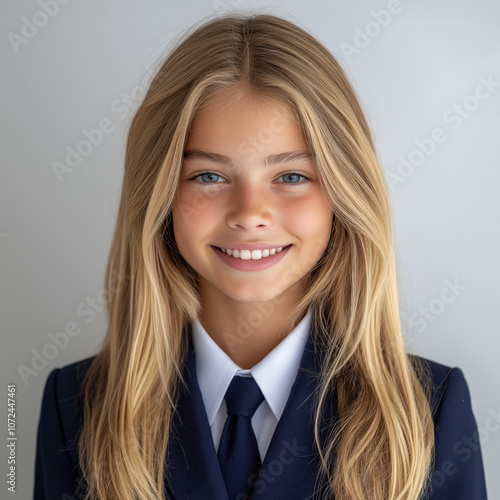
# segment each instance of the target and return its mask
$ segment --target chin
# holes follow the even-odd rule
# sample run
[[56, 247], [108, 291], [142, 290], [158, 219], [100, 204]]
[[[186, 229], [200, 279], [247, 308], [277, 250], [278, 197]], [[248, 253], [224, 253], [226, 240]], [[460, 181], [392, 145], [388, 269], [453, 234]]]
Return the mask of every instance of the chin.
[[227, 287], [225, 293], [234, 300], [242, 302], [266, 302], [274, 299], [280, 296], [285, 290], [280, 288], [274, 287], [270, 284], [258, 283], [251, 284], [247, 283], [242, 286], [231, 287]]
[[271, 293], [263, 293], [260, 291], [252, 290], [244, 292], [237, 293], [233, 293], [225, 294], [232, 299], [239, 302], [244, 303], [267, 302], [272, 300], [279, 296], [283, 292]]

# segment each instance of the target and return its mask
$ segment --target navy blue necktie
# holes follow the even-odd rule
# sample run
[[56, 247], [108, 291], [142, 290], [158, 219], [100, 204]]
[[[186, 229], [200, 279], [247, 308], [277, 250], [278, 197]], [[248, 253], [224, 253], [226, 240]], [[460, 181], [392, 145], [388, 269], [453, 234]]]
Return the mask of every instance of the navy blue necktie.
[[249, 498], [255, 480], [254, 476], [261, 464], [256, 438], [251, 425], [251, 419], [257, 409], [263, 401], [264, 397], [254, 379], [249, 377], [234, 376], [227, 390], [225, 397], [228, 415], [222, 433], [218, 452], [218, 456], [228, 495], [230, 500]]

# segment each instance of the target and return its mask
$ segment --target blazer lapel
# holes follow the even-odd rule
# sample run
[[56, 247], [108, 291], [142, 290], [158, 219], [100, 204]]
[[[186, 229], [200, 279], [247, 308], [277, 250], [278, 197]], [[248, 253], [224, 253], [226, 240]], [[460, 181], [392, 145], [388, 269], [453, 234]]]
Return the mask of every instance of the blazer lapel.
[[213, 442], [211, 432], [196, 375], [195, 355], [193, 346], [190, 341], [184, 372], [187, 390], [183, 389], [178, 402], [178, 412], [174, 417], [173, 426], [167, 449], [168, 476], [171, 494], [176, 499], [206, 499], [229, 500]]
[[[307, 499], [312, 498], [321, 498], [323, 489], [326, 485], [318, 478], [319, 464], [318, 456], [314, 443], [314, 413], [312, 409], [319, 370], [319, 360], [310, 336], [304, 351], [300, 367], [282, 415], [279, 421], [265, 457], [251, 497], [252, 500], [287, 498]], [[327, 418], [335, 418], [337, 411], [336, 394], [331, 404]]]
[[[319, 372], [319, 359], [314, 350], [311, 332], [303, 354], [300, 367], [284, 410], [271, 441], [259, 474], [255, 479], [255, 485], [251, 499], [256, 500], [283, 498], [321, 498], [323, 484], [318, 478], [319, 462], [314, 443], [314, 414], [311, 410], [317, 384], [317, 376]], [[168, 475], [170, 498], [185, 499], [229, 500], [213, 442], [211, 432], [196, 375], [195, 355], [193, 345], [190, 341], [184, 372], [187, 389], [183, 389], [179, 398], [178, 411], [174, 418], [173, 427], [167, 450]], [[326, 418], [334, 418], [337, 410], [336, 394]]]

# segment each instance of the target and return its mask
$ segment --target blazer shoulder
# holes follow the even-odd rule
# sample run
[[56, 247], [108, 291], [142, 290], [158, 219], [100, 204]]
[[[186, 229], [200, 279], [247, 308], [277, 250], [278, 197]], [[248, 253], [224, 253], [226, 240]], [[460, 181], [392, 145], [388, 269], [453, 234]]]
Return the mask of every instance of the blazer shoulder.
[[93, 356], [52, 370], [45, 383], [38, 426], [35, 466], [34, 500], [46, 500], [50, 498], [69, 498], [68, 494], [76, 491], [80, 484], [80, 475], [78, 449], [78, 436], [83, 420], [83, 407], [80, 395], [81, 383], [95, 356]]
[[93, 356], [58, 368], [54, 368], [50, 373], [45, 384], [40, 421], [47, 421], [47, 417], [51, 415], [57, 415], [61, 426], [61, 431], [68, 445], [75, 440], [75, 438], [83, 421], [83, 401], [80, 390], [83, 379], [95, 356]]
[[86, 358], [58, 368], [54, 368], [50, 374], [47, 381], [52, 378], [54, 382], [58, 398], [63, 399], [76, 395], [79, 391], [81, 383], [86, 373], [96, 356], [92, 356], [87, 358]]
[[40, 420], [45, 423], [51, 416], [57, 415], [61, 425], [61, 430], [67, 441], [71, 441], [77, 433], [83, 419], [83, 411], [82, 400], [80, 392], [82, 381], [95, 356], [93, 356], [61, 367], [55, 368], [51, 371], [46, 381], [43, 396]]
[[423, 367], [428, 370], [432, 377], [432, 381], [434, 386], [438, 387], [444, 383], [452, 370], [459, 368], [457, 368], [442, 364], [432, 360], [413, 354], [409, 354], [409, 357], [414, 367], [418, 369]]
[[417, 368], [417, 373], [421, 374], [427, 372], [426, 377], [427, 382], [424, 386], [429, 394], [435, 429], [434, 468], [425, 499], [442, 500], [454, 500], [463, 499], [486, 500], [487, 494], [479, 431], [473, 412], [468, 384], [461, 369], [457, 367], [451, 367], [414, 355], [412, 360]]
[[467, 383], [464, 375], [461, 369], [457, 367], [448, 366], [420, 356], [409, 354], [410, 358], [419, 378], [427, 391], [431, 406], [434, 419], [436, 421], [438, 417], [444, 398], [455, 401], [470, 406], [470, 395]]

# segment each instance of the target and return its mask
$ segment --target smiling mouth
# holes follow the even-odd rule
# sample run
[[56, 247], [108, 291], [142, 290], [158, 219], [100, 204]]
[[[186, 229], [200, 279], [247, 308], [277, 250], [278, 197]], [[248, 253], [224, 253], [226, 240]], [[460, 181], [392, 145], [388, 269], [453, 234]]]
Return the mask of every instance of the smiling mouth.
[[272, 256], [285, 250], [291, 246], [291, 244], [283, 247], [278, 247], [260, 250], [250, 250], [244, 249], [240, 250], [236, 249], [227, 249], [219, 247], [215, 247], [223, 253], [236, 259], [245, 260], [260, 260]]

